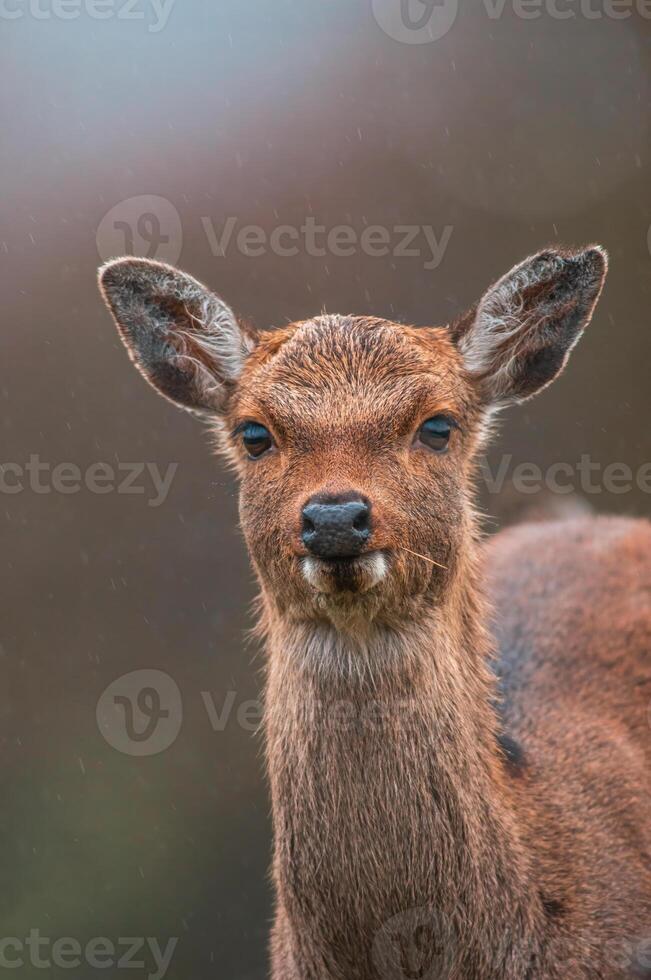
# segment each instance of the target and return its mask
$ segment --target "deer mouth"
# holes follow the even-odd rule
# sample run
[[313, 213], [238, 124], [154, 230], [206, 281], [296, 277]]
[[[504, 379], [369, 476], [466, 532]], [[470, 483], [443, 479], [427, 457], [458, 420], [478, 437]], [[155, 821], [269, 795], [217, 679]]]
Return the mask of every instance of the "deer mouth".
[[376, 550], [361, 555], [326, 558], [308, 556], [301, 558], [301, 569], [306, 580], [317, 592], [330, 594], [342, 592], [364, 593], [368, 591], [382, 581], [387, 574], [388, 562], [383, 551]]

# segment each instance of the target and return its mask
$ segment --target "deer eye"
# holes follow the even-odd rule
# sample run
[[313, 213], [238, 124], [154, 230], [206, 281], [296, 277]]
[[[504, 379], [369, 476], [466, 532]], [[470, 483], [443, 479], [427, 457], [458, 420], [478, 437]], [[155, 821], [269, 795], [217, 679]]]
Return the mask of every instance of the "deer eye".
[[454, 424], [449, 418], [443, 415], [437, 415], [423, 422], [417, 434], [417, 441], [435, 452], [442, 452], [447, 449]]
[[254, 459], [259, 458], [273, 446], [273, 440], [271, 434], [267, 428], [259, 423], [249, 422], [242, 429], [242, 438], [243, 444], [249, 456]]

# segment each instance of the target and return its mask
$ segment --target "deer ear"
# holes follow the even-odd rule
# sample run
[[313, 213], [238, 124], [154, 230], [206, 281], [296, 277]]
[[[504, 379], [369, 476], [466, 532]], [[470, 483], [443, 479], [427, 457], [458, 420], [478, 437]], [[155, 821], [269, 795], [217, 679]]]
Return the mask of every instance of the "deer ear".
[[571, 351], [589, 322], [603, 284], [607, 269], [607, 256], [602, 248], [595, 246], [579, 252], [547, 250], [529, 258], [514, 268], [488, 290], [475, 308], [450, 328], [452, 337], [463, 357], [467, 371], [479, 384], [484, 400], [493, 407], [527, 399], [549, 384], [563, 369]]
[[101, 268], [99, 274], [100, 289], [132, 359], [145, 378], [162, 394], [180, 406], [204, 416], [219, 414], [229, 393], [236, 383], [246, 358], [256, 343], [255, 333], [239, 324], [229, 307], [205, 286], [187, 274], [162, 263], [136, 258], [124, 258], [111, 261]]

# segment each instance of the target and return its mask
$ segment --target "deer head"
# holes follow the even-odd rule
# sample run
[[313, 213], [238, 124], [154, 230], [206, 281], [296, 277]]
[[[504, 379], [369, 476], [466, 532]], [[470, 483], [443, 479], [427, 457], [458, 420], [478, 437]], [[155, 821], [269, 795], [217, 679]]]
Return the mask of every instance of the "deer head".
[[109, 262], [100, 272], [101, 289], [135, 365], [160, 394], [215, 424], [219, 445], [240, 476], [240, 522], [267, 601], [281, 615], [298, 620], [330, 620], [342, 628], [351, 622], [393, 621], [413, 612], [414, 602], [441, 603], [462, 565], [466, 543], [472, 539], [473, 517], [471, 495], [472, 463], [493, 411], [528, 398], [549, 384], [560, 372], [590, 318], [606, 274], [606, 255], [598, 246], [579, 251], [546, 250], [522, 262], [491, 287], [467, 314], [449, 327], [414, 328], [379, 319], [325, 315], [273, 331], [255, 331], [239, 321], [227, 305], [199, 281], [171, 267], [144, 259], [126, 258]]

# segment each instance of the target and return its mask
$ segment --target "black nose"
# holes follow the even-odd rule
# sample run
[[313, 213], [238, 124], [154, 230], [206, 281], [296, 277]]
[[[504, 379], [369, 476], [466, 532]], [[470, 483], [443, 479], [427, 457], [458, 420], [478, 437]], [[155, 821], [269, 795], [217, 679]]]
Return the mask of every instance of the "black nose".
[[304, 507], [302, 513], [302, 540], [306, 547], [313, 555], [324, 558], [353, 557], [359, 555], [371, 533], [370, 520], [370, 505], [358, 496], [346, 495], [338, 497], [313, 497]]

